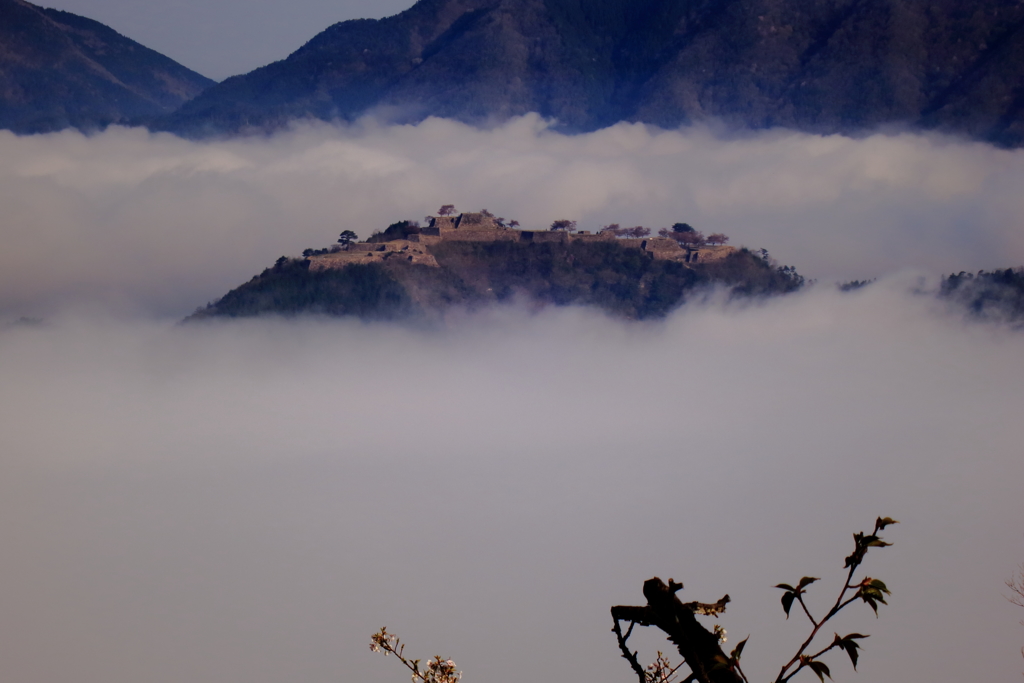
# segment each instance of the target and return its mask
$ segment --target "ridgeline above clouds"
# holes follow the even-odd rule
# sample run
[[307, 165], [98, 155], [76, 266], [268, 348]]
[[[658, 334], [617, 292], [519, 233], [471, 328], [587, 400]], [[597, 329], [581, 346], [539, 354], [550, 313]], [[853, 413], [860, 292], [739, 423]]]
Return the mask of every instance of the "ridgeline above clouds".
[[0, 0], [0, 127], [20, 133], [39, 133], [74, 127], [85, 130], [98, 129], [114, 123], [122, 123], [166, 115], [214, 82], [92, 20], [66, 12], [39, 7], [21, 0]]
[[417, 121], [432, 115], [481, 125], [532, 112], [554, 119], [567, 131], [591, 131], [622, 121], [639, 121], [669, 128], [713, 119], [741, 129], [780, 127], [818, 133], [854, 133], [888, 126], [938, 130], [1012, 146], [1023, 142], [1024, 4], [1006, 0], [908, 0], [901, 2], [729, 0], [424, 0], [407, 11], [386, 19], [345, 21], [328, 28], [286, 59], [230, 79], [200, 95], [162, 124], [165, 129], [194, 136], [276, 128], [294, 119], [352, 120], [370, 112], [397, 121]]
[[669, 128], [709, 121], [739, 129], [787, 128], [806, 132], [855, 134], [889, 128], [941, 131], [1007, 146], [1024, 144], [1024, 5], [1014, 0], [872, 2], [829, 0], [813, 3], [785, 0], [423, 0], [393, 17], [344, 21], [329, 27], [286, 58], [217, 84], [91, 20], [17, 0], [0, 0], [0, 126], [25, 134], [73, 127], [88, 130], [114, 123], [137, 122], [191, 137], [277, 129], [297, 120], [351, 121], [368, 114], [395, 122], [418, 122], [432, 115], [485, 126], [534, 112], [552, 120], [565, 132], [591, 132], [625, 120]]

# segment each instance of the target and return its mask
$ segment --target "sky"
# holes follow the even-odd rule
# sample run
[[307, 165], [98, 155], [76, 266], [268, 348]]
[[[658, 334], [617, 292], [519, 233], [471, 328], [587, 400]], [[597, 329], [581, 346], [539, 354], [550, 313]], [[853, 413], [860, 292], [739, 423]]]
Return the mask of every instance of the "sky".
[[[972, 322], [931, 295], [942, 273], [1022, 264], [1024, 153], [946, 138], [905, 134], [848, 138], [777, 131], [730, 137], [702, 128], [665, 131], [627, 123], [581, 136], [563, 136], [530, 115], [486, 131], [435, 118], [413, 126], [304, 126], [267, 137], [198, 142], [117, 127], [91, 137], [72, 132], [0, 137], [0, 544], [0, 668], [9, 683], [252, 683], [408, 680], [395, 661], [369, 652], [369, 636], [383, 625], [400, 634], [414, 657], [451, 656], [471, 681], [627, 681], [632, 677], [610, 634], [609, 606], [643, 603], [642, 582], [653, 575], [684, 582], [684, 600], [733, 599], [721, 622], [733, 644], [750, 634], [743, 667], [754, 679], [770, 678], [809, 632], [798, 614], [786, 621], [775, 584], [815, 575], [811, 607], [821, 611], [838, 590], [853, 531], [868, 530], [880, 514], [901, 520], [884, 535], [894, 546], [870, 551], [864, 570], [894, 591], [878, 617], [856, 604], [833, 631], [868, 633], [858, 673], [840, 656], [828, 660], [836, 681], [1013, 680], [1024, 670], [1022, 610], [1006, 602], [1004, 582], [1024, 558], [1024, 424], [1020, 419], [1024, 335], [1002, 326]], [[528, 229], [567, 217], [592, 230], [610, 222], [656, 228], [681, 221], [770, 253], [819, 283], [799, 295], [741, 304], [709, 291], [660, 322], [635, 323], [575, 308], [528, 311], [514, 306], [457, 316], [431, 328], [340, 319], [251, 320], [180, 326], [181, 317], [250, 278], [281, 255], [331, 244], [345, 228], [364, 236], [402, 218], [421, 218], [446, 202], [517, 219]], [[645, 662], [667, 643], [646, 631], [634, 637]], [[878, 277], [873, 285], [843, 295], [834, 282]]]
[[157, 3], [134, 0], [52, 0], [35, 4], [71, 12], [103, 23], [132, 39], [171, 58], [189, 68], [217, 81], [285, 58], [322, 30], [340, 21], [363, 18], [380, 18], [398, 13], [413, 5], [413, 0], [231, 0], [167, 0]]

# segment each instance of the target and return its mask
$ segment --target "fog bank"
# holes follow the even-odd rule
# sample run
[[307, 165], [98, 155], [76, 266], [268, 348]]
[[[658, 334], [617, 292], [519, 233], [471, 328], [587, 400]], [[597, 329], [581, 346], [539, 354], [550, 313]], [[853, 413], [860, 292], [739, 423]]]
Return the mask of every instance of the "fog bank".
[[[253, 683], [403, 680], [396, 662], [368, 652], [368, 636], [383, 624], [401, 634], [416, 657], [453, 656], [471, 681], [627, 681], [632, 675], [609, 634], [611, 604], [642, 604], [641, 582], [653, 575], [685, 581], [684, 600], [734, 599], [722, 621], [734, 644], [751, 633], [744, 669], [756, 679], [771, 677], [807, 632], [798, 615], [785, 622], [775, 584], [821, 575], [812, 604], [820, 610], [838, 585], [853, 531], [867, 529], [880, 513], [903, 521], [885, 535], [895, 547], [870, 552], [865, 569], [894, 589], [878, 620], [860, 605], [835, 630], [870, 633], [856, 675], [840, 655], [830, 661], [836, 681], [1010, 680], [1021, 671], [1019, 612], [1001, 598], [1002, 582], [1024, 555], [1020, 400], [1024, 338], [997, 327], [967, 325], [933, 300], [908, 293], [917, 277], [909, 274], [845, 295], [823, 288], [757, 306], [691, 305], [659, 325], [628, 324], [578, 309], [490, 312], [432, 331], [346, 321], [254, 321], [194, 326], [70, 315], [0, 331], [0, 538], [3, 544], [0, 633], [5, 681], [65, 683]], [[111, 144], [159, 146], [192, 170], [152, 170], [198, 188], [235, 186], [241, 202], [271, 172], [244, 167], [247, 154], [268, 154], [327, 133], [307, 131], [290, 140], [203, 147], [121, 131], [99, 141], [68, 137], [73, 145]], [[37, 187], [64, 188], [75, 206], [92, 206], [119, 184], [146, 195], [138, 168], [92, 186], [54, 159]], [[519, 216], [599, 215], [615, 202], [596, 190], [592, 213], [541, 194]], [[311, 144], [306, 152], [416, 138], [438, 124]], [[393, 169], [412, 162], [410, 153], [381, 174], [397, 173], [394, 201], [412, 203], [431, 177]], [[813, 145], [806, 137], [725, 143], [667, 133], [681, 145], [743, 148]], [[864, 150], [874, 143], [921, 145], [923, 155], [982, 154], [974, 148], [937, 149], [922, 141], [831, 141]], [[541, 133], [525, 137], [539, 148], [586, 144]], [[374, 202], [352, 193], [349, 216], [374, 217]], [[207, 243], [240, 241], [236, 219]], [[151, 249], [171, 249], [183, 238], [157, 231]], [[650, 143], [647, 131], [626, 127], [612, 134]], [[255, 228], [254, 253], [278, 238]], [[120, 222], [148, 200], [126, 197]], [[216, 150], [225, 171], [198, 171]], [[665, 642], [650, 637], [645, 659]], [[182, 220], [181, 232], [204, 234]], [[366, 156], [382, 164], [379, 146]]]
[[135, 129], [113, 129], [90, 138], [72, 131], [22, 138], [0, 131], [0, 202], [6, 208], [0, 222], [0, 316], [45, 315], [71, 301], [103, 301], [107, 305], [165, 315], [182, 315], [235, 287], [282, 255], [331, 244], [342, 230], [351, 229], [363, 237], [403, 217], [417, 219], [446, 202], [465, 210], [487, 208], [526, 227], [542, 228], [558, 217], [578, 220], [581, 229], [597, 229], [610, 222], [659, 228], [683, 220], [706, 232], [726, 232], [734, 243], [769, 249], [779, 260], [823, 281], [869, 278], [910, 266], [936, 273], [1024, 264], [1024, 246], [1019, 217], [1023, 214], [1024, 152], [998, 150], [986, 145], [908, 134], [855, 139], [777, 131], [724, 139], [703, 128], [668, 132], [629, 123], [578, 137], [555, 134], [538, 117], [528, 115], [487, 132], [436, 118], [414, 126], [381, 126], [369, 121], [347, 127], [311, 126], [269, 137], [198, 143]]

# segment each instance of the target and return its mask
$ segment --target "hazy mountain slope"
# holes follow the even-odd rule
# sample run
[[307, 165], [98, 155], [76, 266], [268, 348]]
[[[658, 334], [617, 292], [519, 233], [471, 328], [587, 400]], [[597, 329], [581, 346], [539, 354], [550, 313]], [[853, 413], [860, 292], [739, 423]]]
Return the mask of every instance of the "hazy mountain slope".
[[46, 132], [72, 126], [85, 129], [167, 114], [211, 85], [212, 81], [92, 20], [65, 12], [41, 8], [20, 0], [0, 0], [0, 126], [21, 133]]
[[344, 22], [331, 27], [283, 61], [228, 80], [185, 106], [165, 125], [174, 130], [195, 133], [273, 126], [294, 117], [351, 119], [376, 107], [399, 121], [439, 115], [477, 123], [532, 111], [557, 118], [569, 130], [590, 130], [621, 120], [638, 120], [669, 126], [714, 118], [749, 127], [780, 125], [825, 132], [862, 130], [886, 124], [922, 126], [963, 133], [1008, 144], [1020, 144], [1024, 82], [1024, 4], [1012, 0], [812, 0], [422, 0], [407, 11], [387, 19]]

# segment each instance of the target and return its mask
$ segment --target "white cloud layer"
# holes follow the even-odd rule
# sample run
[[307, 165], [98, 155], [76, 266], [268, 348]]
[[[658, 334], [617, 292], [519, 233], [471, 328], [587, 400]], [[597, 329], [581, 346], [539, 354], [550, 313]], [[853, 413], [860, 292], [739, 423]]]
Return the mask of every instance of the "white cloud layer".
[[767, 248], [780, 260], [824, 281], [872, 277], [910, 266], [935, 272], [1011, 266], [1023, 263], [1024, 153], [975, 144], [906, 134], [855, 139], [777, 131], [724, 140], [705, 130], [662, 131], [626, 123], [587, 135], [565, 136], [551, 132], [540, 119], [529, 115], [487, 132], [444, 120], [429, 120], [416, 126], [385, 127], [369, 122], [346, 128], [319, 125], [265, 138], [196, 143], [140, 130], [115, 129], [89, 138], [73, 132], [21, 138], [0, 131], [0, 239], [0, 311], [10, 316], [44, 313], [70, 300], [106, 302], [166, 314], [180, 315], [223, 294], [284, 254], [329, 245], [344, 228], [365, 236], [401, 218], [419, 218], [446, 202], [473, 210], [485, 207], [530, 227], [544, 227], [558, 217], [578, 219], [582, 228], [596, 229], [610, 222], [659, 228], [683, 220], [705, 231], [731, 234], [734, 243]]
[[[475, 682], [578, 681], [621, 683], [632, 675], [614, 647], [608, 607], [642, 602], [641, 581], [654, 575], [685, 581], [685, 598], [712, 601], [728, 591], [734, 600], [722, 621], [734, 643], [751, 633], [744, 668], [759, 680], [773, 675], [807, 630], [798, 615], [785, 622], [773, 584], [821, 575], [812, 604], [820, 610], [838, 583], [853, 531], [868, 528], [879, 513], [904, 522], [885, 534], [896, 546], [869, 554], [866, 569], [895, 592], [878, 620], [859, 605], [834, 630], [870, 632], [857, 675], [838, 656], [831, 661], [836, 681], [1011, 680], [1020, 673], [1021, 613], [1001, 598], [1002, 582], [1024, 556], [1021, 395], [1024, 337], [996, 327], [966, 325], [927, 297], [908, 294], [914, 279], [895, 278], [845, 296], [824, 288], [753, 307], [691, 306], [656, 325], [631, 324], [570, 308], [530, 315], [511, 309], [471, 317], [440, 331], [346, 321], [255, 321], [192, 326], [68, 316], [0, 331], [0, 543], [0, 637], [5, 681], [64, 683], [257, 683], [403, 680], [397, 663], [368, 651], [368, 635], [384, 624], [408, 640], [414, 656], [451, 655]], [[647, 657], [665, 642], [644, 633]]]
[[[685, 581], [687, 600], [734, 599], [723, 622], [734, 644], [750, 633], [745, 669], [760, 680], [770, 676], [806, 633], [798, 616], [784, 622], [774, 584], [814, 574], [818, 609], [837, 584], [852, 533], [882, 514], [904, 521], [887, 534], [896, 547], [870, 553], [867, 570], [895, 590], [877, 622], [863, 606], [835, 630], [869, 632], [859, 674], [833, 659], [836, 681], [1010, 680], [1021, 670], [1019, 611], [1001, 598], [1002, 583], [1024, 556], [1022, 532], [1024, 337], [995, 326], [968, 325], [930, 297], [911, 294], [917, 274], [1024, 264], [1023, 153], [907, 134], [853, 139], [775, 132], [723, 140], [706, 130], [662, 131], [624, 124], [588, 135], [563, 137], [529, 116], [488, 132], [437, 119], [414, 126], [309, 127], [266, 138], [197, 143], [131, 129], [21, 137], [0, 132], [0, 324], [26, 314], [44, 322], [0, 327], [0, 648], [4, 683], [255, 683], [401, 680], [402, 670], [367, 649], [369, 635], [385, 623], [408, 640], [415, 656], [450, 654], [474, 681], [626, 681], [631, 675], [609, 632], [611, 604], [642, 602], [641, 583], [653, 574]], [[657, 324], [626, 323], [578, 309], [486, 312], [431, 330], [340, 320], [256, 321], [177, 326], [168, 322], [245, 281], [280, 255], [327, 245], [345, 228], [363, 235], [452, 201], [465, 210], [485, 207], [532, 228], [570, 217], [589, 230], [610, 222], [658, 228], [681, 220], [772, 254], [823, 282], [883, 275], [880, 283], [845, 296], [825, 286], [760, 305], [693, 304]], [[664, 642], [643, 633], [648, 654]]]

